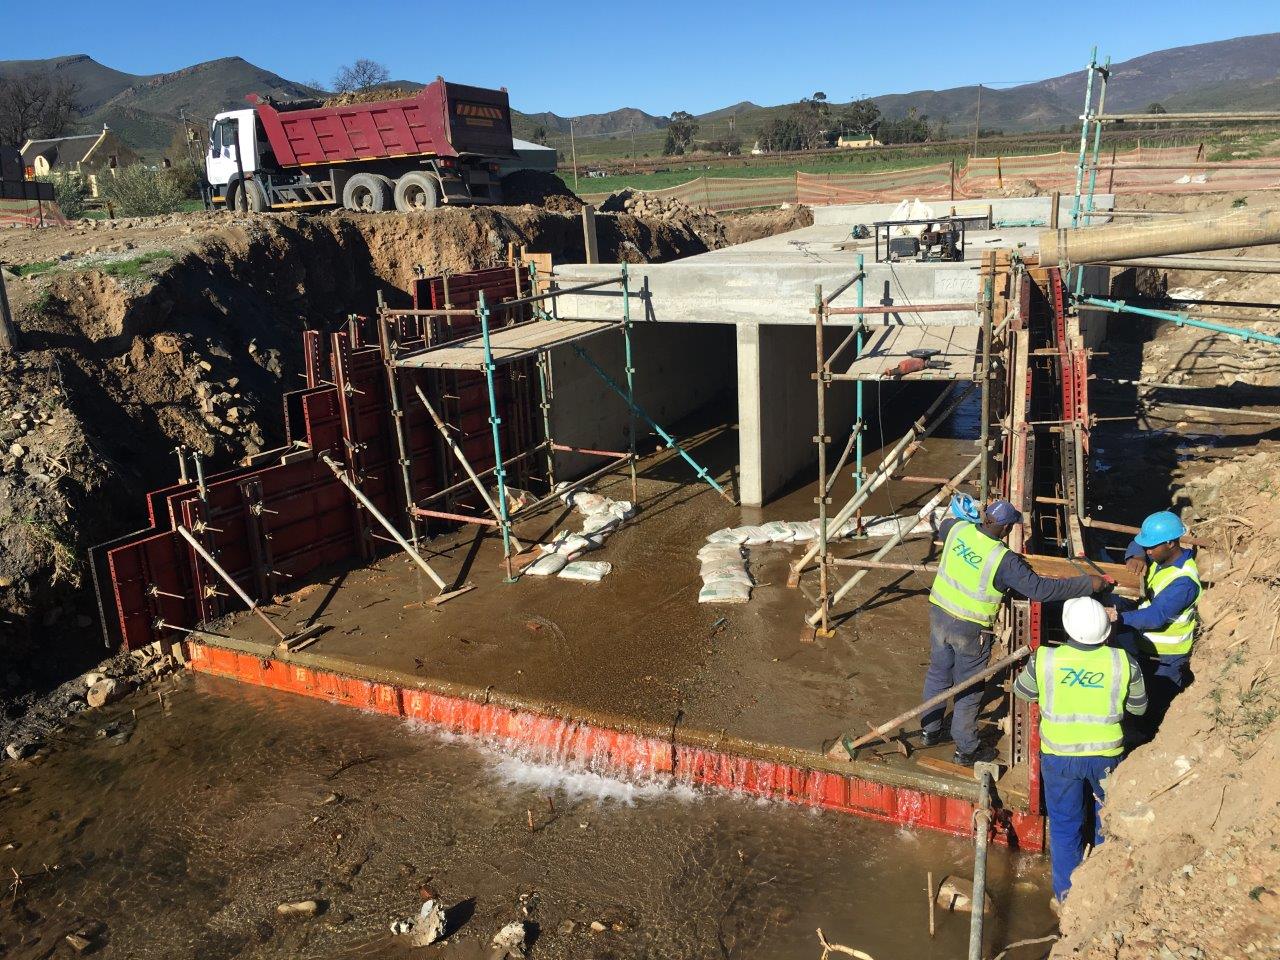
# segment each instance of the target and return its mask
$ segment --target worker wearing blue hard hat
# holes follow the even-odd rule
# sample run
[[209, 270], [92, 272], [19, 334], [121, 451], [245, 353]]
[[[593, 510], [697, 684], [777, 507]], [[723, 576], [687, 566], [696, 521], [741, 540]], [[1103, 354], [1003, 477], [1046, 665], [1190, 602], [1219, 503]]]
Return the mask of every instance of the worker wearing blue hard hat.
[[1161, 511], [1147, 516], [1126, 552], [1126, 566], [1143, 576], [1140, 602], [1136, 605], [1117, 598], [1109, 610], [1110, 617], [1125, 633], [1117, 639], [1137, 657], [1146, 677], [1150, 701], [1146, 724], [1152, 729], [1158, 726], [1174, 697], [1191, 682], [1190, 655], [1198, 624], [1197, 604], [1203, 590], [1194, 553], [1180, 542], [1187, 532], [1180, 518], [1171, 511]]
[[[1059, 579], [1038, 576], [1022, 557], [1002, 542], [1023, 516], [1008, 500], [993, 500], [984, 509], [968, 495], [956, 495], [950, 506], [951, 515], [940, 524], [938, 536], [944, 542], [930, 594], [930, 662], [923, 687], [926, 700], [973, 677], [988, 665], [994, 623], [1006, 592], [1043, 602], [1060, 601], [1106, 590], [1107, 584], [1101, 576], [1088, 575]], [[977, 684], [954, 697], [950, 734], [956, 745], [954, 761], [966, 765], [993, 758], [995, 752], [982, 749], [976, 729], [983, 688]], [[924, 746], [943, 743], [944, 706], [922, 715]]]

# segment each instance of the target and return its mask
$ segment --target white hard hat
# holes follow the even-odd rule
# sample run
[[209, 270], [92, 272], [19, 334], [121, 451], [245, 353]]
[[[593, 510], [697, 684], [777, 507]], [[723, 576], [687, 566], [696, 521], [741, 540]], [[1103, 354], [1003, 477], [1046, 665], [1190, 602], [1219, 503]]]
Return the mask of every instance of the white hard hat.
[[1090, 646], [1102, 645], [1109, 635], [1111, 628], [1103, 605], [1091, 597], [1078, 597], [1067, 600], [1063, 605], [1062, 618], [1063, 626], [1070, 638], [1078, 643]]

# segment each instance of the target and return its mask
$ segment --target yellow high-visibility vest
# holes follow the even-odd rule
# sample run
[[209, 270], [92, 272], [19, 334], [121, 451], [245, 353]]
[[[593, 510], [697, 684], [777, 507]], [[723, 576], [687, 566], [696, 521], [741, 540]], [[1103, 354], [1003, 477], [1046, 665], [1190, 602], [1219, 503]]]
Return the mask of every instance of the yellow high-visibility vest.
[[1172, 564], [1162, 567], [1153, 562], [1149, 563], [1144, 582], [1144, 597], [1138, 609], [1148, 608], [1157, 594], [1179, 578], [1186, 577], [1194, 582], [1196, 589], [1195, 599], [1163, 630], [1143, 632], [1147, 644], [1143, 644], [1144, 652], [1156, 655], [1174, 655], [1187, 653], [1191, 650], [1198, 621], [1197, 605], [1203, 589], [1198, 573], [1198, 568], [1194, 557], [1190, 557], [1180, 566]]
[[1036, 676], [1041, 716], [1040, 737], [1042, 753], [1065, 756], [1116, 756], [1123, 752], [1122, 716], [1131, 678], [1128, 657], [1120, 650], [1104, 646], [1087, 650], [1064, 645], [1057, 647], [1040, 647], [1036, 653]]
[[930, 594], [929, 601], [957, 618], [989, 627], [993, 625], [1003, 596], [994, 586], [996, 571], [1008, 548], [1005, 544], [988, 536], [975, 524], [965, 521], [957, 521], [948, 532]]

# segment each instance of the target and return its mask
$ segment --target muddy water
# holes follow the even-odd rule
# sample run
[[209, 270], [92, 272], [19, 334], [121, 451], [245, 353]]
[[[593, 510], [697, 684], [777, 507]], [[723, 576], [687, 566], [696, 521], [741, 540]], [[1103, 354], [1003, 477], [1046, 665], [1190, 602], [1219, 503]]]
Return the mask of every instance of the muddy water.
[[[71, 955], [65, 934], [83, 929], [101, 957], [157, 958], [306, 957], [395, 957], [411, 955], [386, 932], [389, 921], [415, 912], [422, 884], [432, 885], [452, 908], [449, 942], [412, 955], [484, 957], [494, 932], [518, 916], [522, 894], [531, 902], [532, 957], [815, 957], [815, 927], [880, 959], [961, 957], [968, 935], [968, 915], [940, 913], [936, 940], [926, 934], [925, 872], [971, 874], [971, 846], [964, 840], [733, 796], [651, 784], [632, 785], [512, 757], [482, 744], [448, 740], [390, 719], [207, 677], [180, 677], [163, 700], [137, 697], [95, 717], [80, 717], [42, 762], [5, 765], [0, 786], [0, 871], [4, 872], [0, 956], [22, 958]], [[1044, 860], [999, 849], [991, 854], [991, 889], [998, 905], [988, 933], [988, 955], [1009, 941], [1048, 932]], [[322, 915], [298, 921], [277, 916], [276, 904], [312, 898], [325, 905]]]

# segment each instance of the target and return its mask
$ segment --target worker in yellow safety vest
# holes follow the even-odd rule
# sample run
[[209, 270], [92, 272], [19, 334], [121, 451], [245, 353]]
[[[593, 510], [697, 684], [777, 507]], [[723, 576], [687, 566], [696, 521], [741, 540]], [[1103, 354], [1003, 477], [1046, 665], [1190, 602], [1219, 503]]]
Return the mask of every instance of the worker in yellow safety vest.
[[1068, 639], [1064, 645], [1039, 647], [1014, 681], [1014, 694], [1023, 700], [1040, 704], [1041, 779], [1048, 819], [1055, 910], [1070, 889], [1072, 873], [1081, 861], [1087, 836], [1095, 847], [1104, 841], [1097, 813], [1105, 797], [1105, 780], [1125, 752], [1122, 719], [1125, 712], [1140, 716], [1147, 708], [1147, 695], [1140, 669], [1132, 656], [1120, 649], [1104, 645], [1112, 629], [1105, 607], [1093, 598], [1074, 598], [1063, 604], [1062, 621]]
[[1141, 601], [1136, 605], [1119, 597], [1112, 601], [1108, 614], [1117, 627], [1117, 642], [1136, 656], [1144, 673], [1151, 700], [1151, 708], [1144, 720], [1149, 734], [1155, 731], [1175, 696], [1191, 682], [1190, 656], [1198, 627], [1197, 605], [1203, 590], [1194, 553], [1179, 542], [1186, 532], [1183, 522], [1173, 512], [1163, 511], [1148, 516], [1126, 551], [1126, 566], [1143, 576]]
[[[968, 495], [956, 495], [951, 504], [951, 516], [938, 527], [943, 546], [929, 598], [931, 656], [923, 690], [926, 700], [973, 677], [988, 665], [992, 629], [1005, 594], [1010, 592], [1041, 602], [1059, 601], [1104, 590], [1108, 587], [1101, 576], [1087, 575], [1058, 579], [1038, 576], [1021, 556], [1009, 550], [1003, 542], [1022, 514], [1006, 500], [994, 500], [981, 513], [976, 502]], [[977, 684], [955, 696], [950, 731], [956, 745], [953, 761], [966, 766], [994, 757], [994, 752], [982, 748], [976, 731], [983, 686]], [[944, 705], [922, 715], [923, 741], [926, 747], [943, 742]]]

